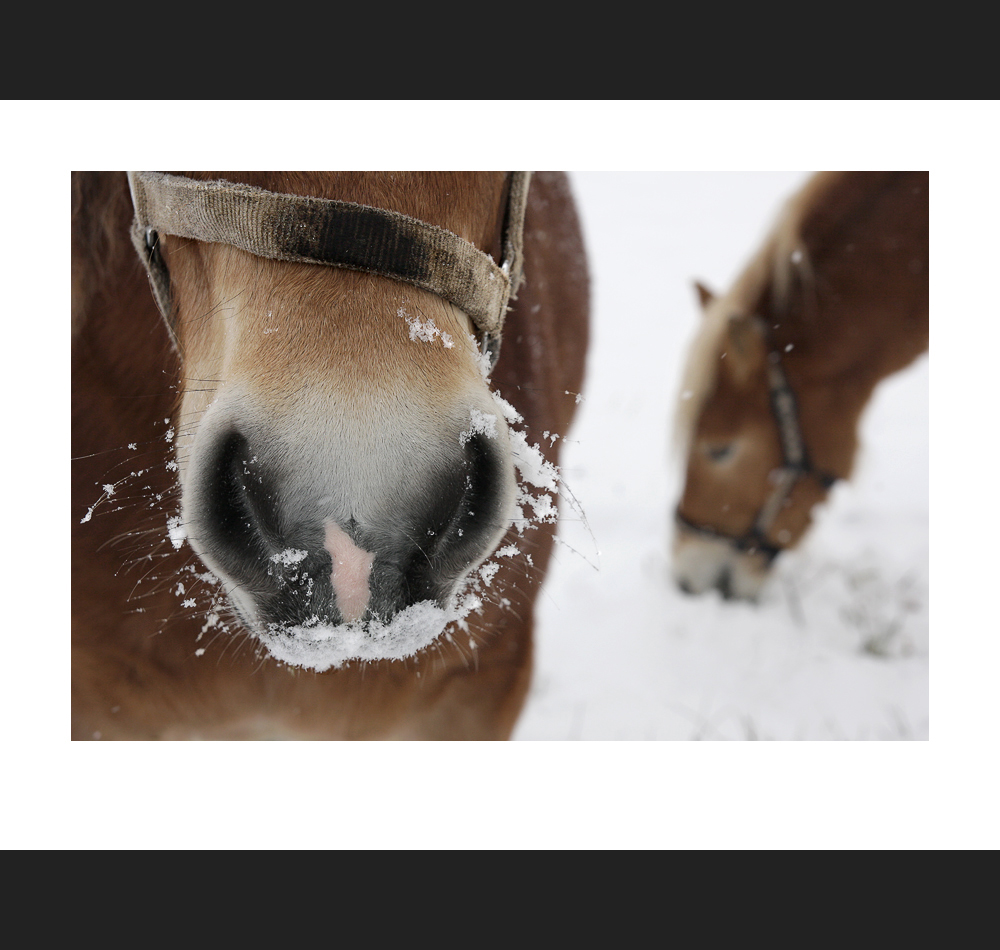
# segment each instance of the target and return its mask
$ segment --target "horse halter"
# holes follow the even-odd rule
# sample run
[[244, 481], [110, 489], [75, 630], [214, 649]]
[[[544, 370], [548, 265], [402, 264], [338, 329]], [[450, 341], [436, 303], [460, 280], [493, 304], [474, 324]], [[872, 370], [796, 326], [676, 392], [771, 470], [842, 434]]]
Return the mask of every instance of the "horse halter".
[[[742, 536], [728, 535], [709, 526], [692, 522], [682, 514], [679, 503], [675, 511], [675, 521], [689, 531], [705, 537], [726, 542], [737, 550], [747, 554], [762, 553], [769, 565], [783, 548], [767, 540], [767, 534], [798, 481], [812, 474], [827, 491], [838, 481], [838, 476], [816, 468], [811, 464], [802, 434], [796, 398], [790, 386], [778, 351], [770, 344], [767, 351], [766, 364], [770, 406], [777, 427], [784, 462], [774, 476], [774, 488], [759, 510], [750, 528]], [[770, 339], [766, 324], [756, 317], [767, 341]]]
[[171, 307], [170, 276], [158, 246], [159, 233], [235, 246], [261, 257], [352, 269], [395, 279], [428, 290], [466, 312], [479, 331], [481, 351], [489, 356], [491, 371], [498, 359], [503, 323], [508, 307], [523, 280], [523, 226], [531, 172], [511, 172], [502, 236], [503, 261], [497, 266], [492, 257], [450, 231], [393, 211], [349, 202], [275, 193], [247, 185], [223, 181], [202, 182], [158, 172], [127, 172], [135, 214], [131, 239], [147, 271], [152, 290], [175, 347], [179, 346]]

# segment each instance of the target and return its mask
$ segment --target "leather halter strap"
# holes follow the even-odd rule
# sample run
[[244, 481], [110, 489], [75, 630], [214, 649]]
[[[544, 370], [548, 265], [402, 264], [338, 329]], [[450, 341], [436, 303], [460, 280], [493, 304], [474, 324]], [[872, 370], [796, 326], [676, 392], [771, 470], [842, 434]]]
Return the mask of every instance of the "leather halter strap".
[[503, 259], [498, 266], [492, 257], [452, 232], [391, 210], [348, 202], [275, 193], [243, 184], [224, 181], [202, 182], [158, 172], [128, 172], [135, 215], [131, 238], [148, 273], [154, 296], [176, 347], [177, 343], [171, 298], [169, 273], [158, 247], [159, 233], [235, 246], [261, 257], [353, 269], [402, 281], [432, 292], [465, 311], [480, 332], [481, 348], [496, 365], [505, 314], [523, 279], [523, 226], [531, 172], [512, 172], [503, 228]]
[[[783, 466], [775, 471], [773, 489], [759, 510], [752, 525], [742, 536], [731, 536], [708, 526], [692, 522], [682, 514], [679, 503], [675, 511], [675, 520], [686, 529], [703, 536], [727, 542], [744, 553], [762, 553], [770, 563], [783, 549], [767, 539], [767, 534], [798, 481], [805, 476], [814, 476], [826, 490], [831, 488], [839, 478], [835, 475], [815, 468], [810, 461], [802, 433], [796, 398], [790, 386], [778, 351], [771, 346], [767, 351], [766, 367], [771, 411], [777, 427], [783, 456]], [[766, 339], [770, 339], [764, 322], [757, 318]]]

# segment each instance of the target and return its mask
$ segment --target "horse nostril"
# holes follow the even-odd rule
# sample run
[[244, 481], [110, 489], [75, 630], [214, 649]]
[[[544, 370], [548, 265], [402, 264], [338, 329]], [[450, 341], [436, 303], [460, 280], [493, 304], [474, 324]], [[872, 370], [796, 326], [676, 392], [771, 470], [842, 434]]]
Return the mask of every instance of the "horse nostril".
[[373, 601], [379, 613], [390, 612], [430, 600], [444, 607], [460, 578], [487, 556], [509, 525], [510, 517], [509, 507], [513, 496], [513, 474], [508, 475], [499, 449], [489, 437], [477, 433], [466, 440], [462, 454], [451, 467], [439, 471], [429, 482], [416, 507], [411, 510], [409, 528], [376, 553], [373, 583], [375, 590]]
[[721, 572], [717, 580], [716, 585], [724, 600], [732, 600], [737, 598], [733, 588], [731, 568], [725, 567]]
[[216, 441], [205, 464], [201, 469], [193, 489], [196, 500], [196, 532], [203, 551], [238, 583], [249, 585], [266, 584], [267, 562], [273, 549], [280, 549], [277, 510], [265, 478], [248, 440], [238, 432], [232, 431]]
[[462, 573], [487, 553], [485, 549], [504, 519], [503, 465], [492, 440], [480, 434], [470, 436], [464, 446], [464, 455], [452, 481], [450, 497], [444, 496], [445, 508], [439, 509], [434, 516], [440, 521], [439, 534], [431, 552], [431, 560], [439, 571], [449, 574]]
[[268, 535], [275, 540], [278, 533], [272, 504], [255, 456], [251, 452], [248, 440], [234, 431], [220, 441], [214, 463], [208, 468], [208, 516], [219, 541], [228, 545], [250, 544], [260, 548], [260, 553], [267, 551], [263, 542]]
[[208, 566], [225, 581], [234, 603], [248, 622], [254, 620], [281, 625], [299, 624], [318, 619], [339, 621], [331, 581], [331, 555], [322, 542], [323, 523], [305, 524], [288, 505], [280, 489], [280, 478], [273, 465], [258, 458], [257, 449], [245, 435], [230, 429], [207, 446], [191, 486], [192, 535], [197, 542], [196, 549]]

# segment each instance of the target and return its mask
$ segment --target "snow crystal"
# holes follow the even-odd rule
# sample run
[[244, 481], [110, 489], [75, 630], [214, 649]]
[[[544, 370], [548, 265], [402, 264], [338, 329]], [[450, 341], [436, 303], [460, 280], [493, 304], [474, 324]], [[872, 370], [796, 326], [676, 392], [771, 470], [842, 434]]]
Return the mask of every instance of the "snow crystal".
[[417, 318], [406, 313], [405, 308], [401, 308], [396, 312], [399, 316], [405, 319], [410, 329], [409, 335], [410, 341], [418, 341], [431, 343], [440, 338], [445, 348], [451, 348], [455, 345], [450, 335], [439, 329], [432, 318], [422, 321]]
[[494, 401], [498, 406], [509, 424], [515, 424], [523, 422], [523, 418], [514, 407], [496, 392], [491, 393]]
[[488, 562], [480, 568], [479, 573], [485, 585], [490, 586], [496, 574], [500, 570], [500, 565], [494, 562]]
[[462, 446], [475, 434], [482, 434], [495, 439], [497, 435], [497, 421], [494, 415], [472, 408], [470, 412], [470, 430], [459, 433], [459, 441]]
[[468, 337], [471, 342], [477, 365], [483, 380], [488, 381], [492, 367], [490, 355], [482, 351], [479, 342], [475, 336], [471, 334]]
[[308, 556], [308, 551], [289, 548], [281, 552], [272, 556], [270, 560], [275, 563], [279, 563], [285, 566], [289, 566], [299, 563]]
[[550, 495], [543, 495], [537, 498], [528, 496], [527, 500], [534, 510], [534, 518], [542, 523], [554, 521], [558, 518], [558, 510], [554, 503]]
[[205, 622], [200, 631], [199, 637], [208, 630], [218, 625], [220, 619], [219, 614], [213, 611], [208, 614]]
[[529, 446], [526, 437], [523, 433], [512, 431], [510, 434], [515, 465], [521, 477], [535, 487], [555, 491], [557, 490], [559, 477], [556, 467], [544, 458], [537, 446]]
[[171, 542], [174, 548], [179, 550], [186, 539], [186, 531], [179, 516], [171, 516], [167, 518], [168, 532]]

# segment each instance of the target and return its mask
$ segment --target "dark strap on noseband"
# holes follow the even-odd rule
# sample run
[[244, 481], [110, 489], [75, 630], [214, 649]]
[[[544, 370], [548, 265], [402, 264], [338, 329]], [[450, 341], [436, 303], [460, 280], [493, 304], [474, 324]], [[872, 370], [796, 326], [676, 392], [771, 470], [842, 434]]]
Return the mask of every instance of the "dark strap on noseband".
[[711, 539], [724, 542], [737, 550], [747, 554], [761, 553], [765, 558], [766, 563], [772, 562], [782, 550], [779, 546], [772, 543], [762, 534], [756, 523], [746, 532], [740, 536], [732, 536], [719, 531], [710, 526], [697, 523], [686, 518], [682, 513], [679, 504], [675, 510], [675, 519], [676, 523], [692, 533]]
[[[776, 470], [774, 488], [762, 506], [750, 528], [741, 536], [726, 535], [709, 526], [692, 522], [681, 513], [679, 503], [675, 511], [675, 520], [686, 529], [703, 536], [726, 542], [744, 553], [762, 553], [769, 564], [783, 549], [767, 539], [769, 531], [796, 484], [802, 478], [810, 475], [816, 478], [825, 489], [829, 490], [838, 479], [836, 475], [817, 469], [811, 464], [802, 434], [796, 398], [790, 386], [778, 351], [769, 345], [766, 364], [770, 404], [778, 431], [783, 457], [783, 466]], [[770, 339], [765, 324], [760, 320], [765, 339]]]
[[482, 350], [496, 363], [505, 314], [523, 278], [523, 226], [531, 172], [512, 172], [503, 232], [503, 259], [498, 266], [490, 256], [452, 232], [393, 211], [347, 202], [275, 193], [246, 185], [224, 181], [203, 182], [157, 172], [128, 172], [135, 213], [132, 240], [148, 272], [154, 296], [176, 346], [177, 342], [171, 307], [169, 272], [158, 249], [158, 233], [235, 246], [261, 257], [353, 269], [406, 282], [436, 294], [466, 312], [480, 332]]

